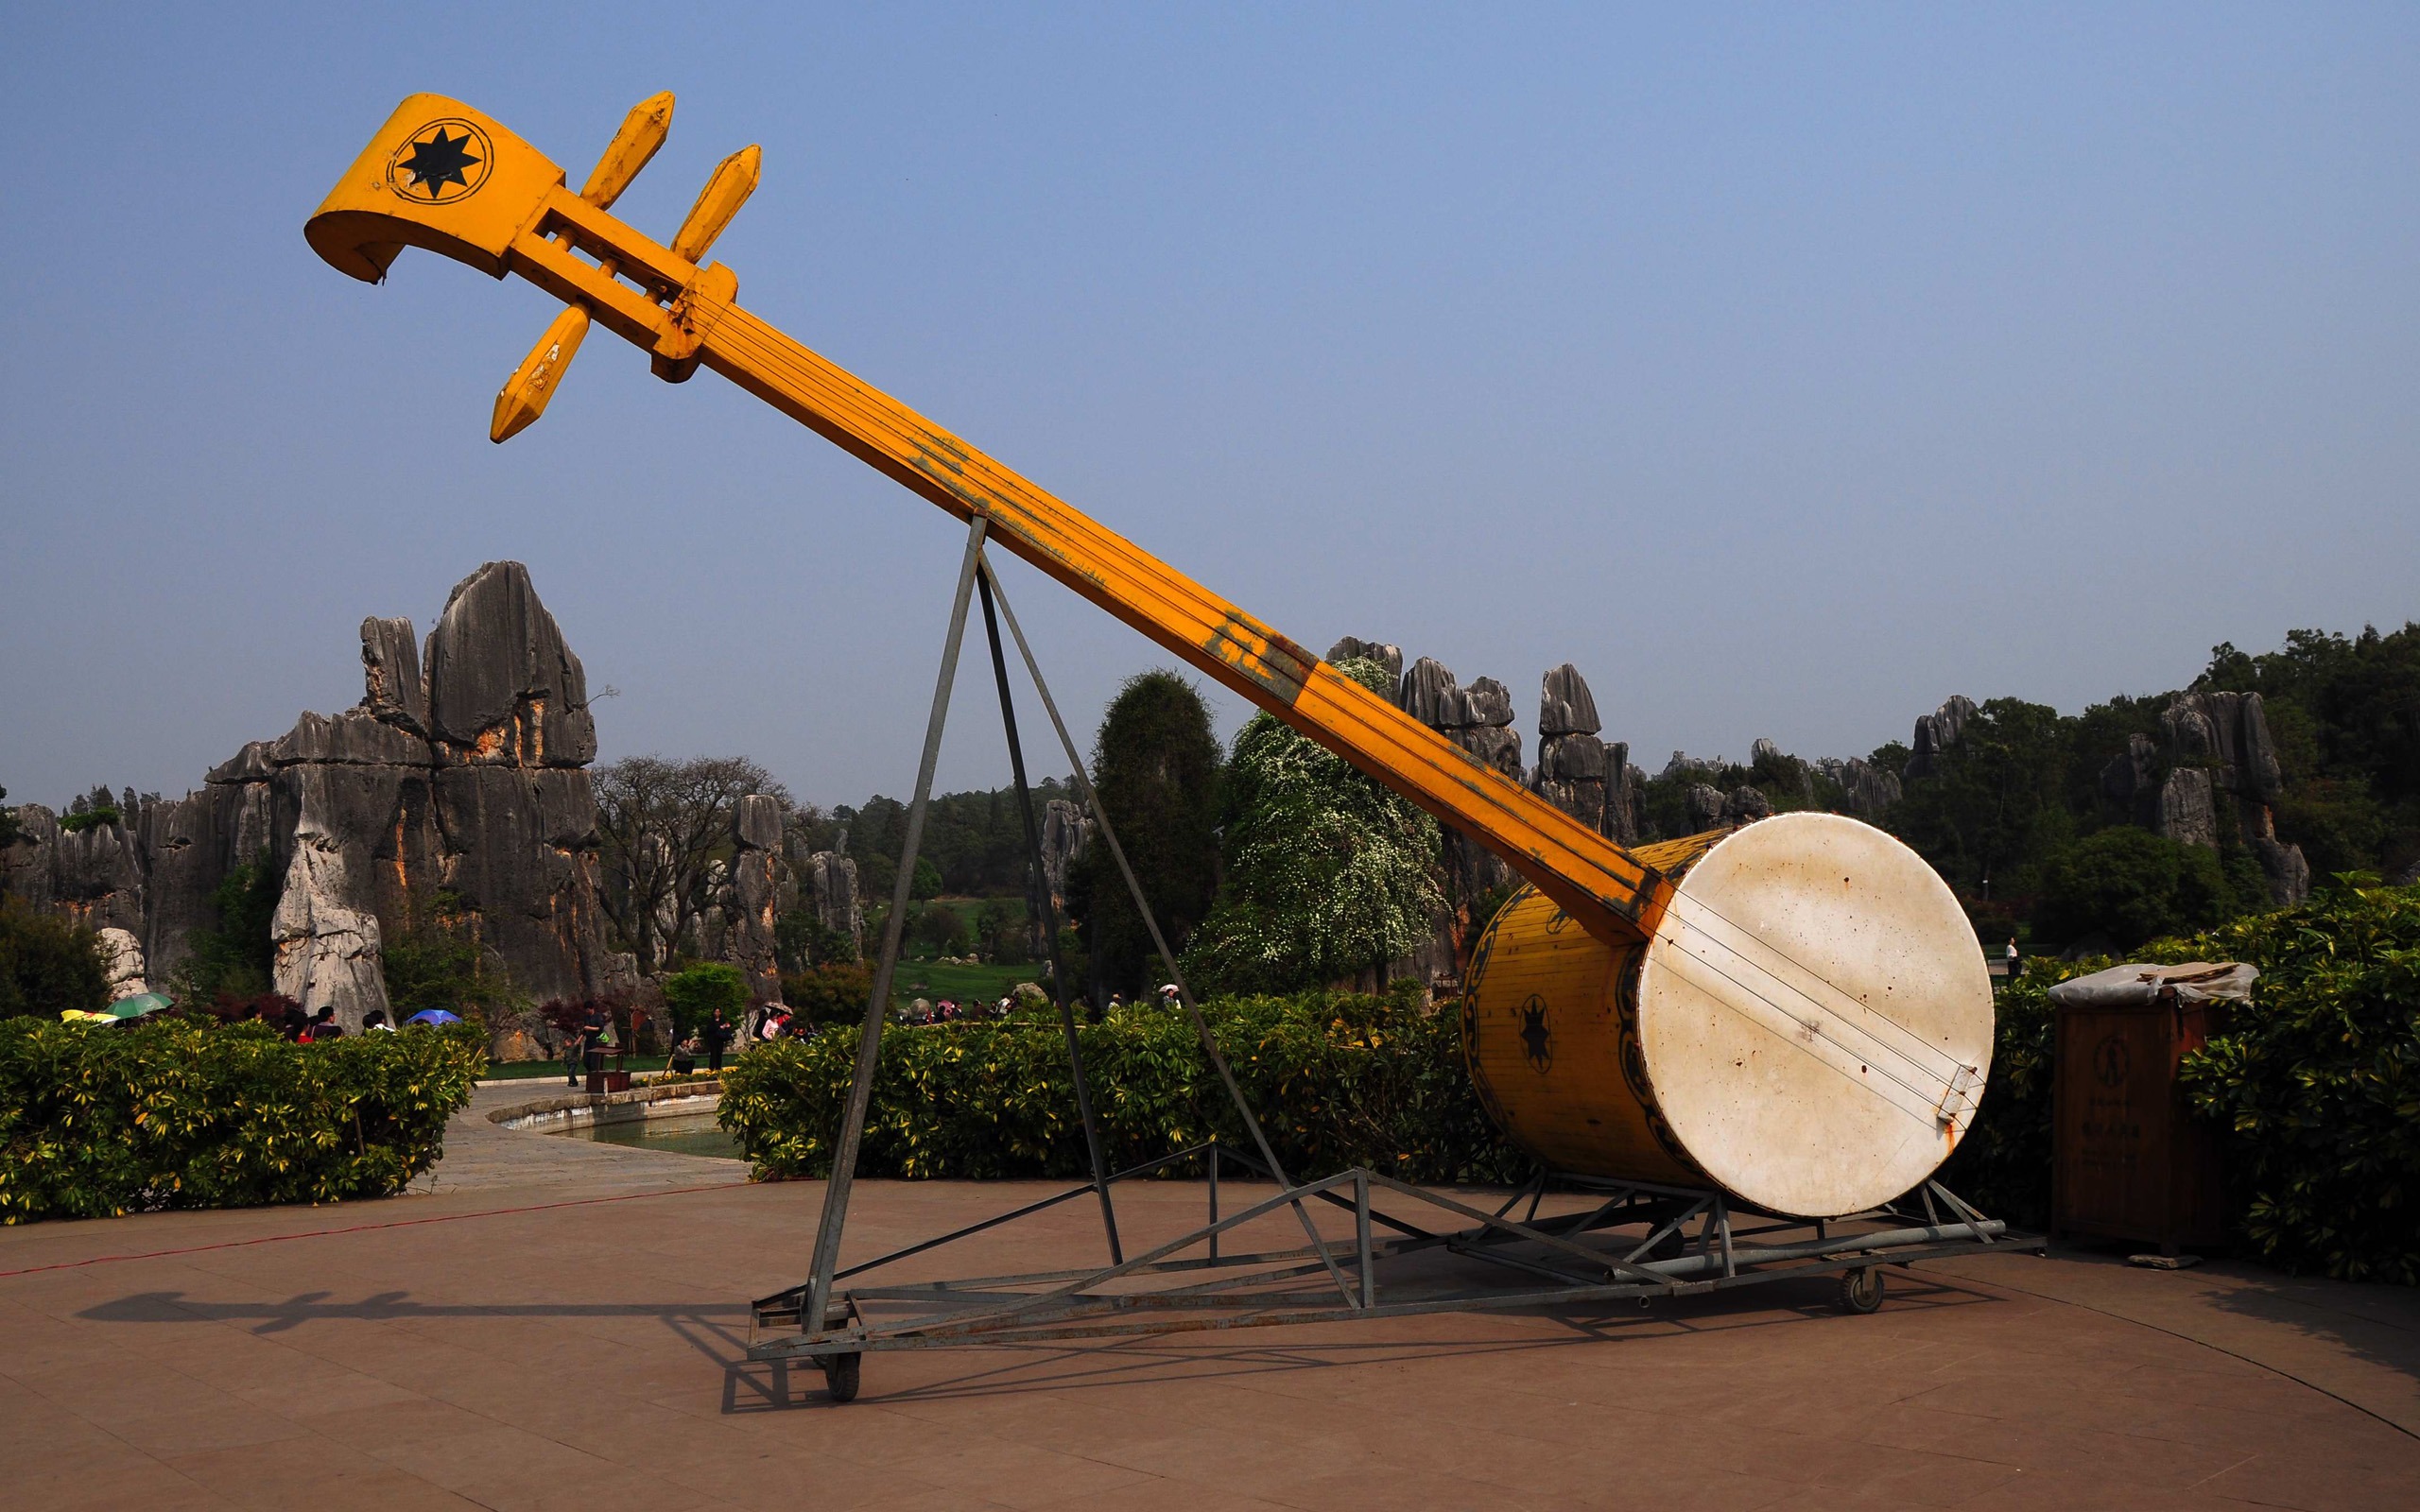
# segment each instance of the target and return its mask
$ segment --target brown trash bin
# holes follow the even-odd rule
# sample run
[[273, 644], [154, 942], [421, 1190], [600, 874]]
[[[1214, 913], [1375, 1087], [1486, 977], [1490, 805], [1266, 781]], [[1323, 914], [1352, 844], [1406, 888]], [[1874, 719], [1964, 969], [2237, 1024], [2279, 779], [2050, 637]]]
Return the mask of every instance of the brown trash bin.
[[[2253, 972], [2246, 967], [2212, 968], [2196, 963], [2190, 967], [2125, 967], [2052, 988], [2055, 1049], [2051, 1231], [2054, 1237], [2083, 1235], [2154, 1244], [2164, 1255], [2217, 1246], [2224, 1236], [2221, 1131], [2192, 1116], [2178, 1081], [2182, 1059], [2223, 1029], [2229, 1000], [2244, 997]], [[2134, 988], [2097, 991], [2088, 985], [2129, 971], [2138, 973]]]

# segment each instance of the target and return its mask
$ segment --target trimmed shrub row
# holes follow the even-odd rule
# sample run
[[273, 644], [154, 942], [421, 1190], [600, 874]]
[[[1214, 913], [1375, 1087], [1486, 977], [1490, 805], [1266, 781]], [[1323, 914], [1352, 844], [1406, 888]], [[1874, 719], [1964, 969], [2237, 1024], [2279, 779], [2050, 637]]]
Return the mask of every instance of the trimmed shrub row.
[[169, 1018], [119, 1029], [22, 1019], [0, 1023], [0, 1223], [105, 1216], [143, 1211], [322, 1202], [393, 1194], [437, 1160], [447, 1117], [465, 1104], [486, 1062], [484, 1036], [469, 1024], [295, 1045], [259, 1022], [220, 1026]]
[[[1318, 994], [1216, 1000], [1203, 1007], [1220, 1047], [1289, 1174], [1300, 1176], [1360, 1164], [1415, 1182], [1492, 1182], [1520, 1179], [1532, 1164], [1502, 1141], [1478, 1104], [1461, 1062], [1457, 1017], [1382, 998]], [[1052, 1016], [887, 1029], [862, 1152], [860, 1174], [891, 1177], [1080, 1177], [1089, 1173], [1061, 1029]], [[1137, 1005], [1078, 1031], [1108, 1160], [1120, 1169], [1215, 1137], [1250, 1154], [1253, 1145], [1183, 1012]], [[837, 1027], [752, 1049], [724, 1072], [720, 1119], [765, 1177], [823, 1177], [849, 1088], [857, 1031]]]

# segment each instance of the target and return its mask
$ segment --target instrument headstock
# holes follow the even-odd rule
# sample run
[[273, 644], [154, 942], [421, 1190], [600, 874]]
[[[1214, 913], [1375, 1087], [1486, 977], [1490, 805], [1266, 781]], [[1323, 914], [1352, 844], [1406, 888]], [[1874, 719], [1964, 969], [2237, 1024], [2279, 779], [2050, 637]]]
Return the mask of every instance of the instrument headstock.
[[578, 195], [569, 192], [563, 169], [493, 119], [452, 98], [424, 93], [403, 100], [305, 225], [306, 239], [322, 259], [352, 277], [378, 284], [406, 246], [433, 250], [499, 278], [517, 271], [567, 302], [497, 395], [490, 435], [499, 443], [540, 418], [594, 319], [650, 351], [657, 375], [678, 383], [696, 370], [697, 333], [686, 307], [692, 295], [707, 295], [719, 305], [735, 295], [736, 278], [719, 265], [702, 265], [708, 249], [752, 194], [759, 177], [762, 149], [752, 145], [721, 162], [668, 246], [654, 242], [606, 213], [666, 142], [674, 96], [664, 92], [633, 106]]

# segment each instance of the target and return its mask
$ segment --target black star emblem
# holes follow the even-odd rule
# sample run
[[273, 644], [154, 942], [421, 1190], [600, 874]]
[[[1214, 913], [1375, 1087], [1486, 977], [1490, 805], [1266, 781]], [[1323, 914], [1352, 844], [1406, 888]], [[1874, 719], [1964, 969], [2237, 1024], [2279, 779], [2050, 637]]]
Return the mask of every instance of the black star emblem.
[[414, 186], [425, 190], [430, 200], [438, 199], [445, 183], [469, 188], [463, 171], [482, 162], [467, 150], [471, 138], [469, 131], [449, 138], [441, 125], [430, 140], [412, 143], [410, 156], [402, 165], [413, 178]]
[[1524, 1046], [1525, 1057], [1536, 1071], [1543, 1073], [1550, 1068], [1553, 1058], [1551, 1032], [1547, 1022], [1547, 1009], [1543, 998], [1533, 995], [1520, 1008], [1524, 1024], [1518, 1036]]

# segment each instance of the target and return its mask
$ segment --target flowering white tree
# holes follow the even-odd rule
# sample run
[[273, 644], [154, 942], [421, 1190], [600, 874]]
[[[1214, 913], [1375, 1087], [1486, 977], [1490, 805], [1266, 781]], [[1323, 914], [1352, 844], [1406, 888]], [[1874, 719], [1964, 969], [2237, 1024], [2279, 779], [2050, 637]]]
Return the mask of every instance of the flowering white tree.
[[[1226, 880], [1186, 954], [1186, 970], [1210, 988], [1228, 991], [1288, 991], [1340, 981], [1408, 955], [1426, 938], [1442, 902], [1437, 868], [1440, 834], [1434, 819], [1334, 754], [1262, 713], [1238, 730], [1227, 772], [1227, 805], [1222, 838]], [[1347, 661], [1337, 669], [1377, 691], [1392, 693], [1385, 670], [1373, 661]]]

